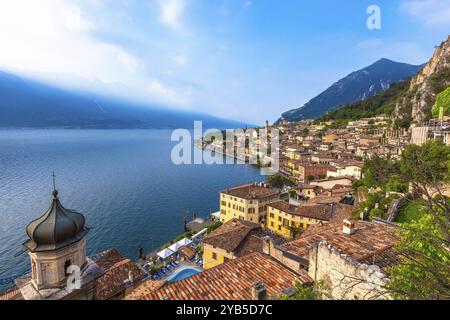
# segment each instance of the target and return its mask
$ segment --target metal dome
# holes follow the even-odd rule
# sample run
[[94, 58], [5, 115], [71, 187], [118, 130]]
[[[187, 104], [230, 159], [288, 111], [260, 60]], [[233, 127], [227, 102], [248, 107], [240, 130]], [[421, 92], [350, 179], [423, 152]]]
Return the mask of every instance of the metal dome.
[[79, 241], [88, 233], [89, 229], [85, 225], [85, 217], [81, 214], [63, 207], [58, 198], [58, 192], [54, 189], [52, 203], [49, 209], [40, 217], [30, 223], [27, 227], [27, 233], [30, 239], [23, 244], [31, 251], [35, 252], [50, 251], [57, 250], [77, 242]]

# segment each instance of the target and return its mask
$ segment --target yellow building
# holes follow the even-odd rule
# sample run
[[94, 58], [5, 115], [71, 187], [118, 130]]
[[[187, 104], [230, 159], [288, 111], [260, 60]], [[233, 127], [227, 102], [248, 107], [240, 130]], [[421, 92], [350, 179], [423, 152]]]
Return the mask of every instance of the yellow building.
[[267, 205], [272, 202], [279, 200], [279, 194], [278, 192], [266, 187], [254, 184], [247, 184], [238, 186], [224, 190], [220, 194], [220, 221], [225, 223], [235, 218], [256, 223], [261, 223], [266, 216], [267, 210]]
[[295, 235], [313, 225], [320, 225], [328, 223], [333, 216], [337, 204], [332, 205], [330, 204], [318, 204], [298, 206], [292, 205], [285, 201], [279, 201], [268, 205], [267, 220], [267, 228], [276, 234], [286, 239], [292, 239]]
[[207, 269], [214, 267], [228, 261], [253, 252], [262, 252], [263, 240], [261, 225], [237, 219], [232, 219], [203, 238], [202, 242], [203, 248], [203, 258], [204, 268]]
[[300, 160], [301, 158], [300, 152], [297, 149], [293, 148], [287, 148], [285, 152], [286, 157], [292, 160]]

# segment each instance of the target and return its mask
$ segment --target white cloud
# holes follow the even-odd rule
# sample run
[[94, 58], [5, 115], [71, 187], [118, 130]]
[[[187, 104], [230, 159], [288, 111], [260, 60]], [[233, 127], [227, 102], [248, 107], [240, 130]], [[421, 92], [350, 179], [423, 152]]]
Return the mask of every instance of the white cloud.
[[182, 66], [186, 65], [187, 63], [187, 58], [185, 56], [181, 55], [177, 55], [172, 57], [172, 61], [176, 63], [177, 65]]
[[153, 79], [148, 83], [147, 89], [152, 95], [160, 97], [160, 102], [165, 103], [169, 102], [178, 106], [188, 106], [190, 103], [190, 97], [193, 89], [189, 86], [180, 86], [178, 87], [170, 86], [164, 83], [157, 79]]
[[[100, 31], [104, 26], [96, 21], [90, 20], [79, 6], [74, 5], [75, 1], [65, 0], [15, 0], [13, 1], [0, 1], [0, 69], [5, 69], [14, 72], [42, 78], [52, 82], [85, 89], [100, 88], [100, 90], [115, 94], [147, 101], [177, 106], [186, 106], [189, 102], [191, 91], [190, 87], [182, 87], [172, 83], [170, 79], [163, 84], [156, 76], [147, 73], [146, 66], [143, 59], [119, 45], [108, 42], [92, 35], [93, 31]], [[186, 64], [186, 58], [178, 56], [173, 59], [178, 65]]]
[[159, 0], [160, 10], [161, 8], [160, 22], [167, 25], [171, 28], [176, 31], [182, 31], [182, 20], [183, 16], [186, 6], [186, 0]]
[[441, 27], [450, 26], [450, 0], [403, 0], [400, 6], [400, 11], [416, 19], [422, 23], [426, 27], [432, 28], [433, 27]]

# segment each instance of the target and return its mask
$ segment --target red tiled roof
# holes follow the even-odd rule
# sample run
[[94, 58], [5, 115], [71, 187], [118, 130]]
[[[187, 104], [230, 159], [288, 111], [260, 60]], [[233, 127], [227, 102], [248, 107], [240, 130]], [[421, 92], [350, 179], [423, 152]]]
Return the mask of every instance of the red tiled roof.
[[287, 243], [283, 245], [288, 251], [296, 255], [307, 258], [311, 248], [321, 241], [325, 241], [349, 255], [357, 261], [364, 261], [370, 257], [392, 248], [397, 241], [394, 227], [386, 224], [364, 221], [355, 221], [355, 233], [351, 235], [343, 234], [342, 222], [334, 222], [326, 225], [314, 227], [301, 234], [299, 239]]
[[104, 269], [105, 273], [96, 280], [96, 299], [101, 300], [108, 300], [127, 288], [127, 281], [131, 272], [135, 283], [141, 281], [142, 277], [142, 273], [135, 263], [130, 260], [123, 257], [115, 248], [107, 250], [95, 258], [95, 262]]
[[159, 280], [147, 280], [134, 289], [131, 293], [126, 295], [124, 299], [125, 300], [143, 300], [149, 294], [157, 290], [162, 287], [165, 283], [165, 281]]
[[23, 300], [23, 297], [20, 290], [16, 287], [4, 292], [0, 292], [0, 301], [11, 300]]
[[325, 221], [330, 221], [333, 217], [335, 213], [339, 211], [339, 206], [335, 203], [333, 209], [331, 205], [324, 204], [320, 204], [306, 205], [296, 206], [292, 205], [285, 201], [279, 201], [268, 205], [283, 212], [293, 215]]
[[221, 226], [203, 238], [202, 242], [209, 245], [223, 249], [227, 251], [234, 252], [243, 242], [250, 234], [251, 232], [262, 228], [260, 225], [247, 221], [236, 219], [232, 219]]
[[249, 199], [249, 200], [253, 199], [257, 199], [264, 198], [277, 195], [278, 192], [269, 188], [264, 187], [249, 183], [244, 185], [238, 186], [221, 191], [224, 194], [230, 195], [238, 198]]
[[299, 275], [286, 268], [271, 258], [260, 253], [251, 253], [240, 258], [232, 260], [180, 281], [168, 284], [155, 291], [138, 298], [142, 300], [248, 300], [252, 299], [251, 289], [254, 284], [259, 281], [263, 282], [267, 290], [268, 296], [276, 296], [293, 287], [294, 282], [298, 282], [308, 284], [313, 281], [305, 272]]

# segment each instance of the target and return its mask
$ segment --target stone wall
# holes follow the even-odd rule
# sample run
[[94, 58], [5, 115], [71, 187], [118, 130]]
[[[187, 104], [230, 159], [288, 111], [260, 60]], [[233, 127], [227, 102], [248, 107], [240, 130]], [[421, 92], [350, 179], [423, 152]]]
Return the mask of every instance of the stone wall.
[[310, 251], [308, 275], [313, 279], [316, 284], [322, 283], [323, 297], [327, 299], [350, 300], [391, 299], [382, 293], [381, 285], [387, 280], [385, 274], [376, 266], [371, 266], [359, 263], [349, 256], [338, 249], [324, 241], [321, 242]]

